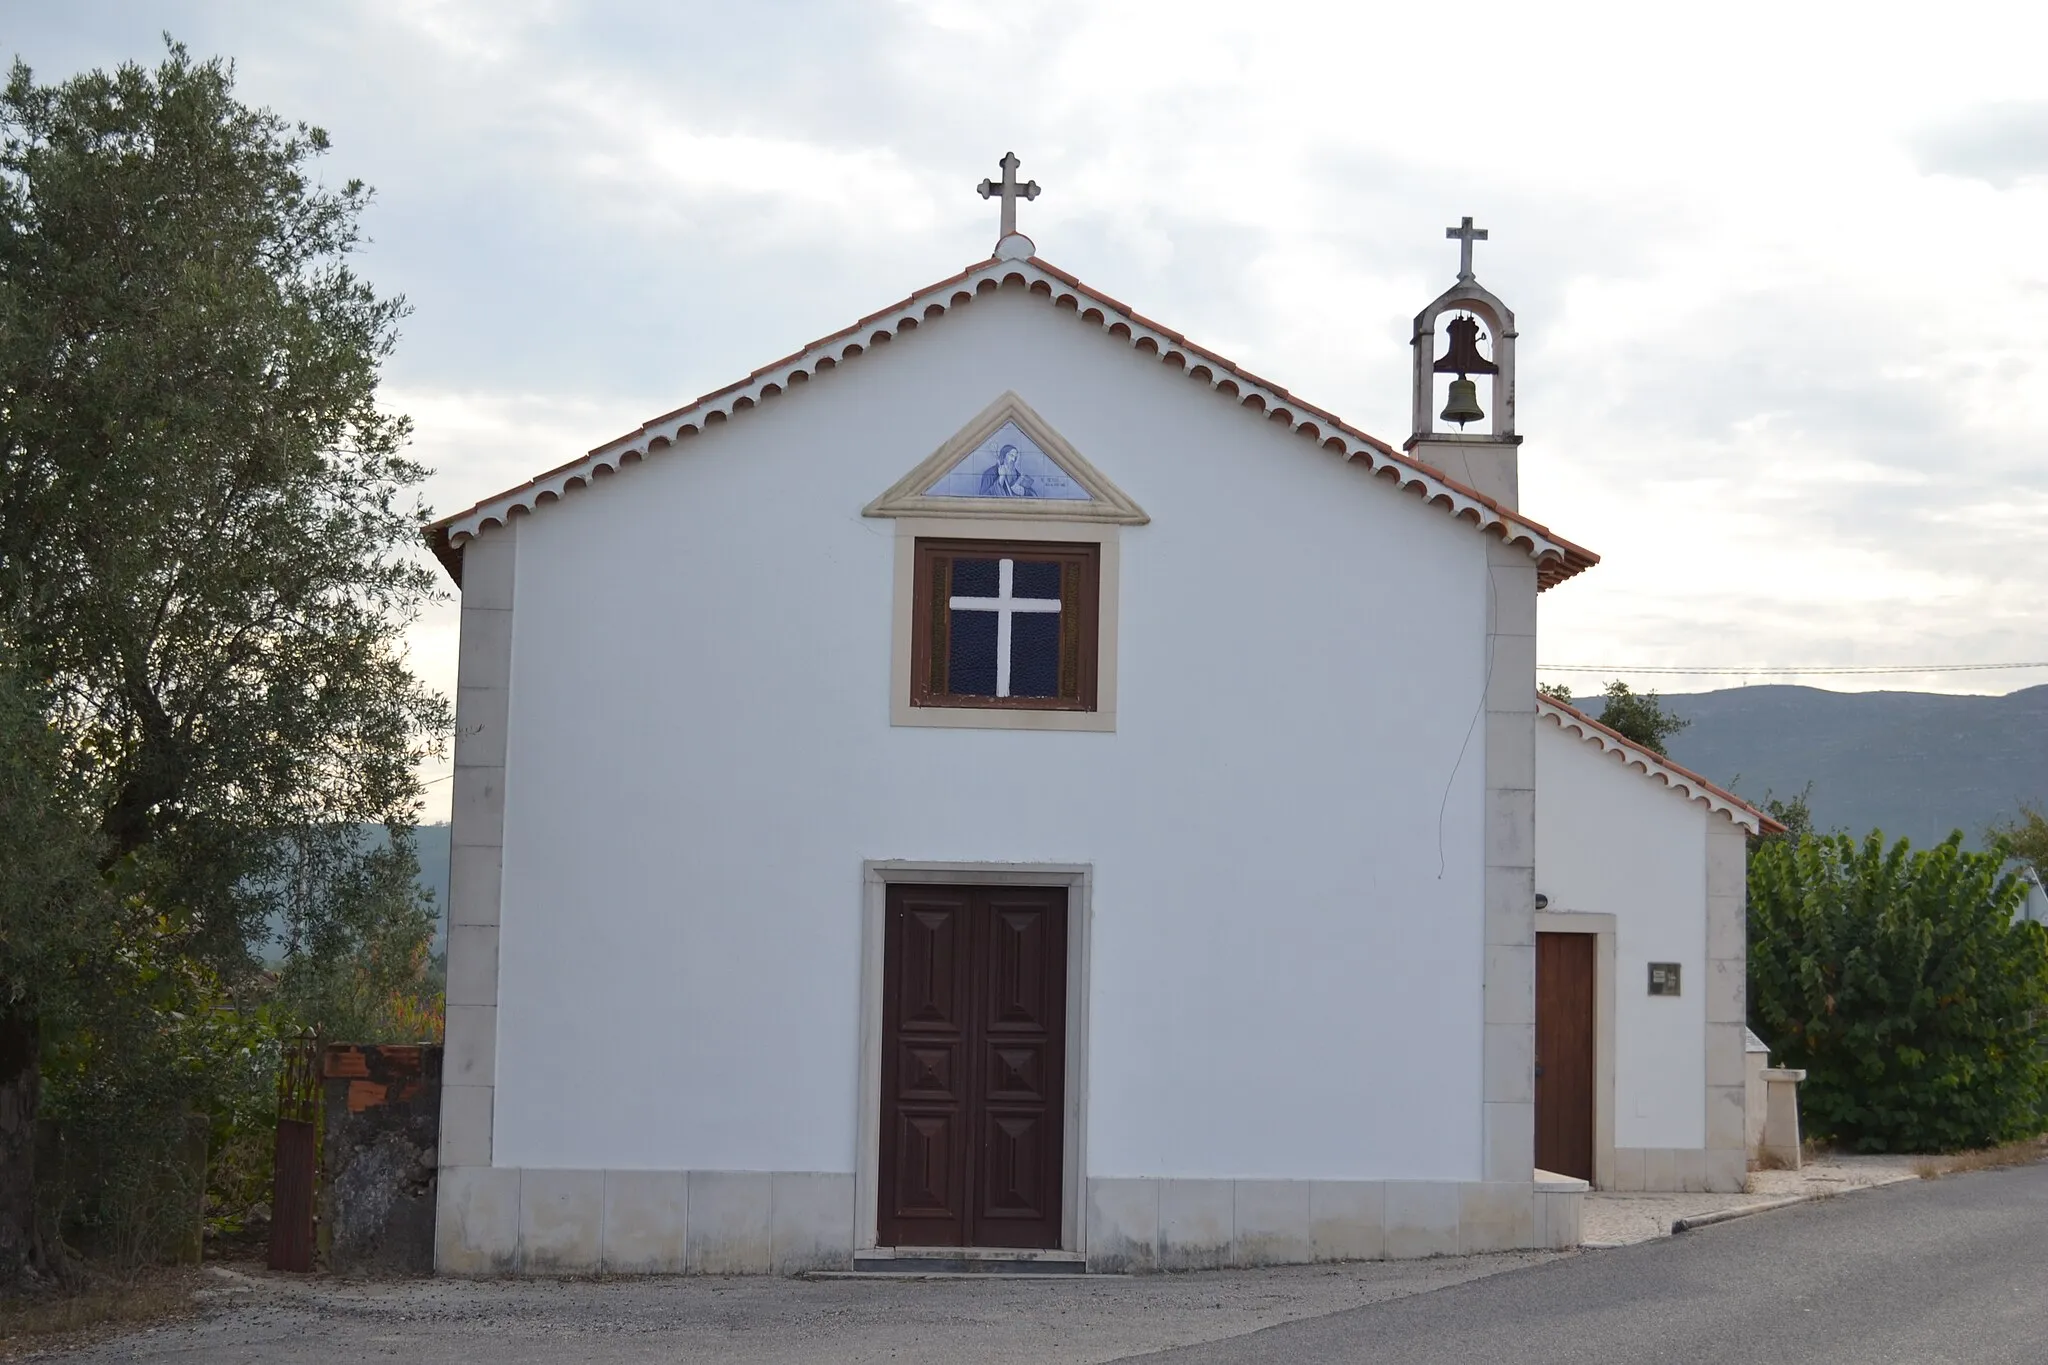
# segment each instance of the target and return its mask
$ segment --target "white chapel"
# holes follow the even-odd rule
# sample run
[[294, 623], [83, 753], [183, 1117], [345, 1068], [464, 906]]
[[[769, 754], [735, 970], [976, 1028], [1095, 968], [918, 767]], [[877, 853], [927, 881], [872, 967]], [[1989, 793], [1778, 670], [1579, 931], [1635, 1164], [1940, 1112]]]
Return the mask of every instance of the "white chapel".
[[429, 530], [462, 598], [437, 1263], [444, 1272], [783, 1273], [914, 1268], [1115, 1271], [1426, 1255], [1576, 1244], [1586, 1188], [1738, 1190], [1744, 1177], [1744, 841], [1769, 822], [1743, 801], [1536, 692], [1539, 603], [1598, 560], [1519, 509], [1514, 315], [1474, 277], [1472, 219], [1462, 221], [1458, 279], [1415, 317], [1413, 427], [1399, 447], [1377, 440], [1062, 271], [1017, 230], [1017, 158], [1003, 158], [994, 255]]

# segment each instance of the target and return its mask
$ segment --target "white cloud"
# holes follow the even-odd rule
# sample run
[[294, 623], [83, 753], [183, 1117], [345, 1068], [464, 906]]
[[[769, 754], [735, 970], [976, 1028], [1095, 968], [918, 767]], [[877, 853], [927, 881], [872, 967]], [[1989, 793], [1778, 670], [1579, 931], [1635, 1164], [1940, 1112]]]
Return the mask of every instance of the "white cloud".
[[[1639, 663], [1960, 662], [2031, 656], [2048, 633], [2039, 566], [2048, 562], [2048, 183], [2039, 174], [2039, 67], [2048, 11], [1957, 2], [1892, 23], [1865, 6], [1739, 2], [1706, 10], [1617, 4], [1408, 6], [1202, 0], [1061, 0], [1026, 6], [954, 0], [797, 0], [769, 6], [391, 0], [343, 12], [189, 1], [145, 18], [49, 10], [17, 39], [41, 72], [153, 54], [159, 26], [242, 59], [246, 95], [331, 129], [331, 169], [379, 185], [369, 277], [408, 293], [417, 309], [393, 372], [445, 511], [469, 505], [957, 268], [989, 247], [995, 214], [972, 190], [1008, 149], [1045, 188], [1023, 223], [1049, 259], [1306, 397], [1396, 442], [1407, 433], [1407, 319], [1448, 281], [1456, 257], [1441, 228], [1468, 212], [1491, 230], [1478, 270], [1519, 313], [1526, 508], [1605, 557], [1601, 567], [1545, 596], [1544, 655]], [[2045, 680], [2035, 675], [1951, 675], [1925, 684], [1970, 689]], [[451, 655], [427, 625], [421, 659]]]

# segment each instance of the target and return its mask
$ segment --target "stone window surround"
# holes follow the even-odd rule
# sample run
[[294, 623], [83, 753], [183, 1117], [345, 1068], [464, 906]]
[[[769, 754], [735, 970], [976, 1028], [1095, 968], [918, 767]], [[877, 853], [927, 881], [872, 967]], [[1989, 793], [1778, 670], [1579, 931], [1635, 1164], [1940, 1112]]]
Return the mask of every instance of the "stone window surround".
[[[1113, 732], [1116, 727], [1120, 560], [1119, 523], [1099, 521], [1067, 521], [1048, 516], [1027, 519], [969, 518], [902, 515], [895, 517], [890, 690], [890, 721], [893, 726], [1050, 731]], [[916, 551], [918, 539], [1095, 544], [1098, 558], [1095, 710], [912, 705]]]
[[951, 884], [985, 886], [1058, 886], [1068, 889], [1068, 941], [1060, 1251], [1087, 1254], [1087, 1134], [1089, 985], [1092, 956], [1092, 864], [871, 860], [863, 863], [862, 935], [854, 1247], [857, 1252], [877, 1250], [886, 903], [887, 888], [893, 884]]

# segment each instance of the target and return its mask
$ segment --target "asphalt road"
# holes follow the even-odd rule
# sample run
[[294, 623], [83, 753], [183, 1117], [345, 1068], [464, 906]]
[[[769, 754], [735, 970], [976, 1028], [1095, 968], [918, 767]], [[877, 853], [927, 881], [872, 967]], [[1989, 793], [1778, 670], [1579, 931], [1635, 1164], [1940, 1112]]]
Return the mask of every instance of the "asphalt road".
[[2048, 1165], [1897, 1186], [1751, 1217], [1624, 1249], [1587, 1255], [1369, 1307], [1285, 1324], [1239, 1338], [1151, 1355], [1147, 1365], [1202, 1365], [1255, 1361], [1277, 1365], [1351, 1362], [1552, 1364], [1683, 1362], [1687, 1365], [1946, 1365], [2041, 1365], [2048, 1360]]
[[245, 1277], [221, 1280], [205, 1317], [105, 1342], [66, 1359], [108, 1365], [353, 1365], [357, 1362], [632, 1365], [691, 1362], [893, 1362], [897, 1365], [991, 1365], [995, 1362], [1312, 1365], [1365, 1361], [1380, 1365], [1682, 1362], [1686, 1365], [2048, 1364], [2048, 1165], [1896, 1186], [1763, 1214], [1633, 1247], [1562, 1257], [1545, 1254], [1030, 1283], [737, 1280], [398, 1282], [358, 1285]]

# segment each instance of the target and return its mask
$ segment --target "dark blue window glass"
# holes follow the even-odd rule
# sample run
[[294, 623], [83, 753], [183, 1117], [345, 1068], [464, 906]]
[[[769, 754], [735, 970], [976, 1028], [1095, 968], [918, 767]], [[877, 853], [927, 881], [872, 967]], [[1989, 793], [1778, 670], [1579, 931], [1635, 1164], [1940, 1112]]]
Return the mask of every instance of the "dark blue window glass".
[[1055, 612], [1018, 613], [1013, 616], [1011, 661], [1011, 695], [1018, 697], [1053, 697], [1058, 695], [1059, 674], [1060, 614]]
[[996, 597], [999, 587], [999, 561], [991, 559], [955, 559], [953, 566], [951, 593], [956, 596]]
[[[948, 688], [951, 694], [994, 697], [996, 691], [997, 659], [997, 613], [992, 611], [955, 610], [950, 613], [948, 672]], [[965, 595], [959, 585], [960, 564], [956, 564], [955, 593]], [[990, 596], [995, 586], [990, 584]]]
[[1015, 561], [1013, 580], [1013, 596], [1022, 598], [1055, 599], [1060, 598], [1061, 566], [1058, 562], [1028, 561]]

